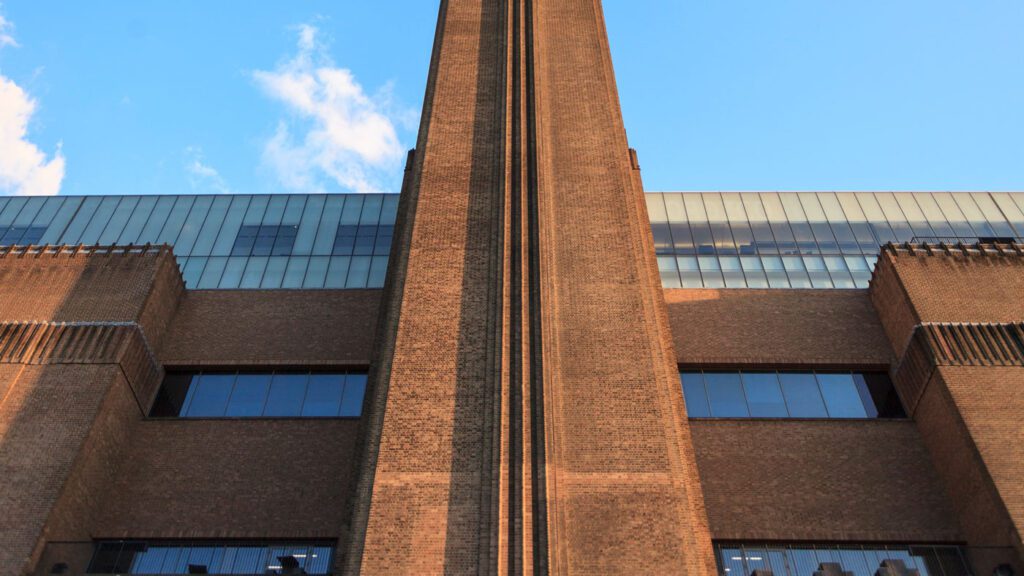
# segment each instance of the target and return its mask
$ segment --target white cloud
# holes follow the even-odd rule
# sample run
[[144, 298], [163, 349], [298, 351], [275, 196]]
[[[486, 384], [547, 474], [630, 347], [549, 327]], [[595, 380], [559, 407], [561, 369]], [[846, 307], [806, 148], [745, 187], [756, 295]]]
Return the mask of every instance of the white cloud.
[[194, 190], [202, 192], [210, 191], [221, 194], [229, 194], [233, 192], [224, 179], [217, 170], [205, 163], [202, 149], [195, 146], [190, 146], [185, 149], [186, 162], [184, 167], [189, 177], [190, 184]]
[[18, 47], [18, 44], [12, 34], [13, 28], [13, 24], [5, 19], [3, 15], [0, 15], [0, 49], [8, 46], [13, 47]]
[[282, 185], [296, 191], [322, 192], [330, 182], [343, 189], [366, 193], [392, 190], [404, 156], [404, 149], [399, 140], [395, 124], [410, 125], [410, 112], [395, 110], [389, 85], [374, 95], [368, 95], [350, 70], [336, 67], [318, 40], [318, 29], [310, 24], [298, 27], [298, 53], [271, 71], [255, 71], [253, 76], [257, 84], [268, 96], [285, 104], [291, 115], [288, 119], [281, 120], [275, 133], [264, 145], [263, 163], [275, 173]]
[[59, 144], [52, 158], [48, 159], [45, 153], [27, 139], [29, 123], [38, 105], [20, 86], [0, 74], [0, 192], [18, 195], [54, 195], [59, 192], [65, 172], [65, 160]]

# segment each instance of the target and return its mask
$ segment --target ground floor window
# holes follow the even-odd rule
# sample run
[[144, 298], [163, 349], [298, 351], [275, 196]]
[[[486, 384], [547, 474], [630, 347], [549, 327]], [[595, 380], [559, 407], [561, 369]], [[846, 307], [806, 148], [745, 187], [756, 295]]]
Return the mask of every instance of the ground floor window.
[[93, 557], [88, 572], [92, 574], [121, 574], [158, 576], [184, 574], [251, 575], [288, 575], [293, 574], [326, 575], [331, 573], [334, 547], [334, 543], [324, 542], [294, 543], [223, 542], [105, 541], [96, 543]]
[[725, 543], [714, 543], [720, 576], [841, 576], [969, 576], [970, 572], [963, 548], [955, 546], [934, 545], [887, 545], [871, 544], [863, 545], [837, 544]]

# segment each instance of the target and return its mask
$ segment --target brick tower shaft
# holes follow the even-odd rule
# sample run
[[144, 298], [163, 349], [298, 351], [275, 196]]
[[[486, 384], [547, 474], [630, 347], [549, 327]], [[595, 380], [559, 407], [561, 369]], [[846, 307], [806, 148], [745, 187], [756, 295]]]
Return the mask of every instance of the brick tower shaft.
[[714, 569], [710, 541], [636, 161], [626, 141], [600, 2], [593, 0], [443, 0], [419, 139], [406, 179], [383, 326], [367, 445], [368, 459], [356, 505], [347, 569], [367, 573], [607, 574], [664, 573], [711, 574]]

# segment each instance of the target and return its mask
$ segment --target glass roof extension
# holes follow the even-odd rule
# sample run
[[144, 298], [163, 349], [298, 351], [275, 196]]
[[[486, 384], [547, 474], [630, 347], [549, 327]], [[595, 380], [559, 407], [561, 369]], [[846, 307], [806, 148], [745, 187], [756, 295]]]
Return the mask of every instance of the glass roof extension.
[[980, 239], [1024, 239], [1024, 193], [844, 193], [822, 192], [794, 193], [690, 193], [648, 193], [646, 197], [663, 286], [667, 288], [867, 288], [880, 246], [891, 241], [976, 242]]

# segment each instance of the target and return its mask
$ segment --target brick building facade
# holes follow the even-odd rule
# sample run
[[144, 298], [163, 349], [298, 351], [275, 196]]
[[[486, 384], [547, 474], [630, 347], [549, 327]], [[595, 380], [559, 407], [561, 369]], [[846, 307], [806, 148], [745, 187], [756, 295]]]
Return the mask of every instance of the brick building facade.
[[737, 574], [1024, 574], [1024, 308], [1024, 194], [646, 194], [623, 128], [600, 4], [591, 0], [444, 0], [441, 9], [420, 134], [400, 196], [1, 198], [0, 207], [0, 574]]

